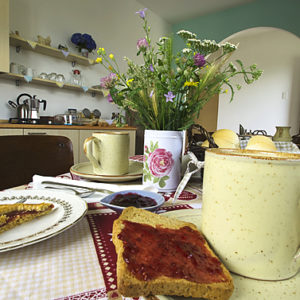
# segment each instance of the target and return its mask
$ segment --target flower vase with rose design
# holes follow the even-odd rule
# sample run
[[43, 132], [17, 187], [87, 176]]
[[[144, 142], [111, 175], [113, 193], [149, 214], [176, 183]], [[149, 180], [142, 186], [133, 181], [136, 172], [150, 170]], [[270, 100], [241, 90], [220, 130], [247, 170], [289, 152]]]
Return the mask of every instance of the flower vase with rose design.
[[247, 84], [251, 84], [261, 76], [262, 72], [254, 63], [246, 68], [240, 59], [230, 63], [229, 57], [237, 50], [237, 46], [227, 42], [218, 44], [213, 40], [199, 39], [196, 34], [185, 30], [180, 30], [176, 33], [184, 42], [184, 48], [176, 53], [173, 52], [173, 38], [164, 36], [154, 43], [152, 41], [145, 8], [135, 12], [141, 21], [144, 33], [137, 41], [137, 56], [143, 59], [142, 63], [135, 63], [129, 56], [123, 59], [128, 63], [126, 72], [121, 72], [116, 59], [113, 53], [106, 52], [105, 48], [101, 47], [97, 50], [98, 57], [94, 60], [108, 70], [110, 74], [100, 79], [100, 85], [108, 101], [121, 108], [121, 114], [116, 126], [124, 126], [125, 113], [131, 116], [136, 115], [135, 122], [145, 129], [143, 184], [156, 186], [159, 191], [175, 191], [180, 181], [181, 155], [183, 140], [183, 130], [189, 129], [194, 123], [205, 104], [216, 95], [231, 92], [230, 102], [233, 98], [235, 90], [239, 90], [242, 86], [231, 80], [240, 76]]
[[181, 161], [184, 137], [184, 131], [153, 130], [145, 130], [144, 147], [144, 157], [143, 180], [143, 185], [148, 186], [153, 186], [161, 192], [170, 192], [175, 191], [181, 179]]

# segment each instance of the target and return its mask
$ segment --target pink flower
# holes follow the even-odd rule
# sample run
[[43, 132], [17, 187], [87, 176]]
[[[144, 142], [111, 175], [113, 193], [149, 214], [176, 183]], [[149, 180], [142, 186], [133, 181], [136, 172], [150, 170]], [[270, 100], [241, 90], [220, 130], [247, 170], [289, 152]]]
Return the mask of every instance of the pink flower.
[[110, 94], [108, 94], [107, 97], [108, 102], [112, 103], [113, 101], [113, 100]]
[[149, 45], [146, 39], [144, 38], [142, 38], [138, 40], [137, 45], [137, 49], [139, 50], [143, 49], [141, 50], [144, 50], [149, 47]]
[[148, 161], [150, 172], [156, 177], [162, 177], [169, 174], [173, 166], [174, 162], [173, 158], [172, 157], [172, 153], [163, 149], [157, 148], [159, 149], [154, 150], [149, 156]]
[[108, 89], [112, 88], [115, 84], [118, 78], [116, 74], [114, 73], [110, 73], [109, 75], [100, 79], [100, 86], [103, 88]]

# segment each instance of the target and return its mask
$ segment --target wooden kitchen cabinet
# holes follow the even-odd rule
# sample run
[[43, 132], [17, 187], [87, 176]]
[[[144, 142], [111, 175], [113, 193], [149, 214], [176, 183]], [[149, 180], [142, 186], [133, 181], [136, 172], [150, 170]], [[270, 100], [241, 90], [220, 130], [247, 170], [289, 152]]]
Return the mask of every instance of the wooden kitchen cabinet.
[[[91, 136], [95, 132], [115, 131], [121, 131], [117, 129], [112, 130], [112, 129], [103, 130], [105, 129], [98, 130], [94, 129], [96, 130], [79, 130], [79, 160], [80, 162], [84, 162], [88, 161], [88, 160], [85, 155], [83, 149], [83, 144], [85, 139]], [[136, 130], [123, 130], [122, 128], [122, 132], [128, 132], [129, 134], [129, 156], [131, 156], [135, 155], [136, 134]]]
[[92, 136], [93, 132], [117, 131], [128, 132], [130, 140], [129, 151], [129, 156], [135, 155], [136, 137], [136, 127], [120, 128], [113, 127], [107, 128], [99, 128], [91, 126], [88, 127], [84, 126], [78, 126], [50, 125], [36, 125], [16, 124], [0, 123], [0, 135], [52, 135], [65, 136], [69, 138], [72, 142], [73, 146], [74, 160], [74, 164], [88, 161], [83, 151], [83, 143], [86, 138]]
[[2, 129], [0, 127], [0, 134], [1, 136], [8, 135], [23, 135], [23, 131], [25, 130], [16, 128]]
[[55, 135], [68, 137], [72, 142], [73, 146], [74, 160], [74, 164], [77, 164], [79, 161], [79, 154], [78, 139], [79, 133], [78, 135], [78, 130], [70, 130], [52, 129], [24, 129], [24, 135]]
[[10, 57], [9, 56], [9, 0], [1, 0], [0, 3], [0, 72], [9, 72]]

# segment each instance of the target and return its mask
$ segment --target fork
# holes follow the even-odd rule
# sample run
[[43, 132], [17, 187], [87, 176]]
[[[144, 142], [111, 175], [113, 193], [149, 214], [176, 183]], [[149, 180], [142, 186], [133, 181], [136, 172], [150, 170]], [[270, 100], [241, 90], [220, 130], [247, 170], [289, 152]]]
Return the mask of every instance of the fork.
[[84, 189], [89, 191], [98, 192], [105, 194], [111, 194], [114, 192], [106, 189], [103, 189], [93, 188], [82, 186], [83, 187], [75, 185], [66, 183], [62, 183], [49, 181], [42, 181], [41, 184], [50, 184], [51, 186], [56, 185], [62, 188], [62, 187], [67, 188], [71, 187], [72, 188], [77, 188]]
[[50, 186], [46, 186], [43, 188], [49, 189], [66, 190], [70, 190], [74, 192], [75, 194], [76, 195], [82, 198], [85, 198], [90, 196], [94, 194], [96, 192], [94, 191], [84, 191], [80, 192], [75, 189], [69, 187], [65, 187], [63, 188]]

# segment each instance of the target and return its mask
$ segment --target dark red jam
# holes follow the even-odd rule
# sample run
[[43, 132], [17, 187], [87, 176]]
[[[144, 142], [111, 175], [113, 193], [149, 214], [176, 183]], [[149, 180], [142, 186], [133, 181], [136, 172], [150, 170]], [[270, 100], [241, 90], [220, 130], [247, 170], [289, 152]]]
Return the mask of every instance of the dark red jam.
[[149, 197], [140, 195], [135, 193], [128, 193], [124, 194], [120, 194], [116, 195], [110, 203], [111, 204], [123, 207], [135, 206], [133, 207], [140, 208], [149, 207], [157, 205], [157, 202], [153, 199]]
[[131, 273], [140, 280], [148, 281], [156, 278], [160, 276], [165, 276], [180, 279], [184, 279], [198, 283], [209, 283], [226, 281], [220, 262], [217, 258], [213, 257], [204, 245], [205, 241], [201, 233], [187, 226], [176, 230], [159, 227], [154, 228], [148, 225], [127, 221], [123, 221], [125, 226], [117, 237], [123, 241], [124, 247], [123, 257]]

